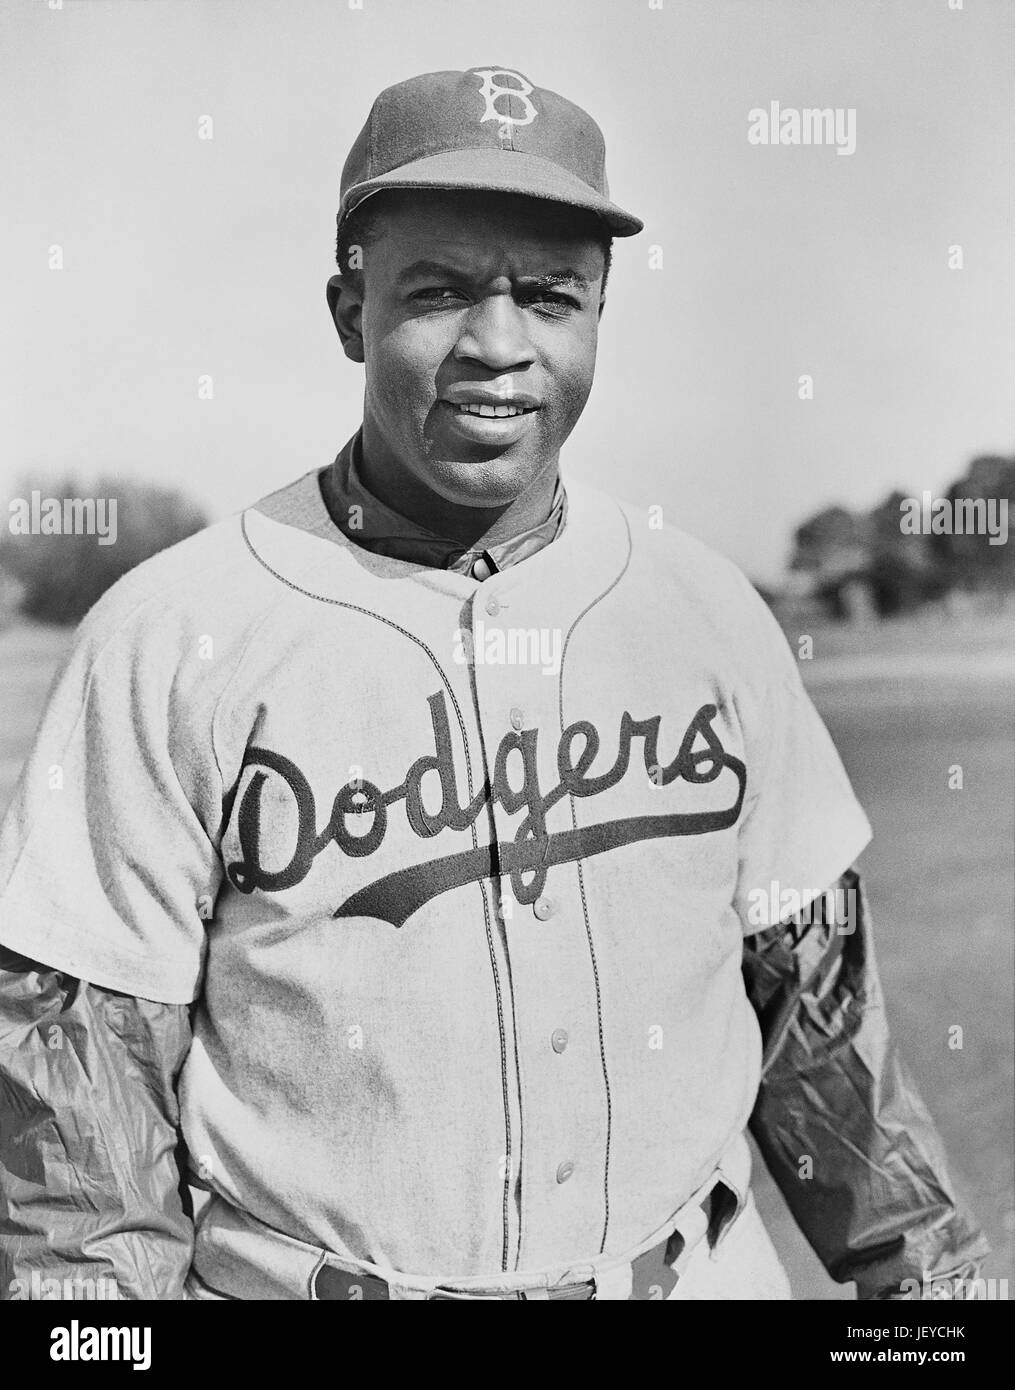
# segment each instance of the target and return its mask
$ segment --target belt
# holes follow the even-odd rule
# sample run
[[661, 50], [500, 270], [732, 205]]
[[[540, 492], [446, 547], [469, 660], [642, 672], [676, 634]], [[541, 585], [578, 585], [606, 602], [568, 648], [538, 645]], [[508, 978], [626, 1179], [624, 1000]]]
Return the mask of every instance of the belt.
[[[708, 1236], [713, 1247], [719, 1234], [729, 1222], [738, 1205], [738, 1195], [720, 1178], [710, 1192], [697, 1205], [697, 1212], [687, 1212], [683, 1221], [684, 1231], [675, 1229], [669, 1236], [631, 1260], [631, 1291], [627, 1296], [629, 1300], [665, 1300], [672, 1291], [702, 1237]], [[370, 1274], [364, 1275], [321, 1262], [311, 1279], [311, 1298], [318, 1301], [389, 1301], [392, 1286], [386, 1278]], [[479, 1293], [454, 1290], [437, 1286], [426, 1294], [426, 1301], [506, 1301], [560, 1300], [583, 1301], [596, 1299], [599, 1280], [593, 1278], [573, 1283]]]
[[700, 1243], [706, 1238], [714, 1254], [747, 1202], [751, 1158], [745, 1138], [739, 1134], [726, 1150], [708, 1179], [654, 1233], [621, 1256], [597, 1256], [577, 1264], [534, 1273], [519, 1271], [486, 1276], [426, 1276], [407, 1274], [335, 1253], [285, 1235], [213, 1193], [198, 1222], [193, 1260], [186, 1296], [192, 1299], [230, 1299], [340, 1301], [527, 1301], [561, 1299], [576, 1301], [611, 1299], [662, 1300], [671, 1293]]

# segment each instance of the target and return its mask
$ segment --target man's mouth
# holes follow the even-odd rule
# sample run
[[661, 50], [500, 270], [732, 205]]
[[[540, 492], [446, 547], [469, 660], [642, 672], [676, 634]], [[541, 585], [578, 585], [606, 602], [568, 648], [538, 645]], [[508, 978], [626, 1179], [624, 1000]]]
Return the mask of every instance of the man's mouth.
[[503, 450], [516, 444], [529, 430], [524, 418], [536, 413], [543, 404], [537, 396], [506, 374], [494, 381], [456, 382], [441, 393], [440, 402], [448, 412], [447, 424], [454, 436], [472, 445]]
[[541, 407], [539, 397], [511, 373], [505, 373], [491, 381], [461, 381], [454, 383], [441, 392], [441, 401], [459, 418], [469, 416], [487, 420], [514, 418], [532, 413]]
[[482, 403], [469, 402], [456, 404], [452, 407], [457, 414], [467, 414], [481, 416], [489, 418], [499, 418], [523, 415], [533, 412], [538, 407], [509, 404], [499, 404], [493, 405]]

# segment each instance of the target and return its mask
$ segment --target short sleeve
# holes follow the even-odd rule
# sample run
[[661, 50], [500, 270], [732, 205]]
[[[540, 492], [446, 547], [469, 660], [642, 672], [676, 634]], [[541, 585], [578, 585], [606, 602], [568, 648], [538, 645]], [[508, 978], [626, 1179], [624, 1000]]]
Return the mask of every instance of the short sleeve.
[[854, 793], [835, 746], [802, 683], [797, 665], [781, 632], [766, 609], [763, 622], [768, 636], [767, 682], [750, 704], [746, 732], [748, 791], [740, 827], [738, 883], [733, 901], [747, 935], [772, 925], [802, 909], [832, 885], [850, 867], [871, 838], [871, 826]]
[[100, 617], [87, 619], [53, 688], [35, 740], [0, 831], [0, 945], [100, 986], [162, 1003], [189, 1003], [197, 994], [203, 961], [205, 926], [221, 881], [220, 863], [210, 832], [210, 819], [222, 799], [209, 738], [205, 754], [200, 739], [174, 711], [179, 703], [175, 689], [184, 660], [168, 635], [156, 632], [146, 639], [139, 622], [119, 622], [117, 607], [102, 600]]

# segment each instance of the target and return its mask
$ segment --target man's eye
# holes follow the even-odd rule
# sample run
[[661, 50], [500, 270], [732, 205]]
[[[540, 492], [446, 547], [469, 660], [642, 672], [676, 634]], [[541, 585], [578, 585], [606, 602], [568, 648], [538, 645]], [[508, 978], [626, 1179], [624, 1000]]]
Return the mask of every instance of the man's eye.
[[538, 290], [524, 296], [521, 302], [538, 304], [552, 314], [562, 315], [581, 308], [580, 303], [571, 296], [559, 292], [548, 290]]
[[447, 287], [427, 287], [414, 292], [410, 297], [415, 301], [435, 303], [434, 302], [450, 303], [454, 297], [460, 295], [460, 291]]

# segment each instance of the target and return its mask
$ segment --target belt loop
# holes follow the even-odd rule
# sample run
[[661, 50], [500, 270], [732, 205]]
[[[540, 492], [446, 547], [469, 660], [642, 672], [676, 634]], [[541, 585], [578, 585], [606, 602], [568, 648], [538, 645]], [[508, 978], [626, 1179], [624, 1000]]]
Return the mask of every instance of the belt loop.
[[321, 1251], [318, 1259], [308, 1279], [307, 1290], [308, 1296], [311, 1301], [320, 1301], [318, 1297], [316, 1284], [317, 1276], [327, 1263], [326, 1252]]
[[743, 1213], [748, 1202], [752, 1172], [752, 1158], [747, 1139], [742, 1133], [729, 1147], [720, 1161], [718, 1168], [719, 1182], [713, 1192], [712, 1222], [710, 1222], [710, 1260], [716, 1260], [728, 1235]]
[[608, 1269], [594, 1276], [595, 1296], [596, 1301], [609, 1300], [631, 1300], [633, 1285], [633, 1272], [631, 1263], [625, 1263]]
[[695, 1205], [680, 1221], [675, 1227], [675, 1231], [683, 1238], [683, 1244], [679, 1253], [671, 1265], [673, 1272], [679, 1277], [683, 1275], [697, 1247], [708, 1231], [709, 1219], [705, 1207], [709, 1199], [707, 1197], [704, 1202]]

